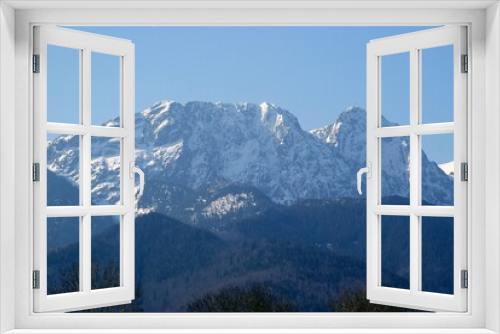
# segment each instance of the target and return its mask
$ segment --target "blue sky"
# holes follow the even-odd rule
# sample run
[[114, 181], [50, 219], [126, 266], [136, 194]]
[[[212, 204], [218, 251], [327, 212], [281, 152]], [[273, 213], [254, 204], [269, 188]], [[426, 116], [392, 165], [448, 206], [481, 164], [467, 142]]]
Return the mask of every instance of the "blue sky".
[[[345, 108], [352, 105], [366, 107], [366, 44], [371, 40], [425, 29], [429, 27], [70, 27], [75, 29], [132, 40], [136, 47], [136, 112], [141, 111], [158, 100], [245, 102], [271, 102], [289, 110], [297, 116], [303, 128], [307, 130], [333, 123]], [[422, 103], [424, 123], [447, 121], [453, 121], [453, 78], [449, 59], [453, 47], [443, 47], [432, 50], [424, 50]], [[395, 55], [382, 59], [382, 101], [383, 115], [390, 120], [402, 124], [408, 124], [409, 86], [409, 67], [406, 55]], [[119, 64], [117, 57], [93, 54], [92, 63], [92, 123], [97, 125], [117, 115], [119, 92], [117, 88]], [[61, 71], [66, 78], [64, 83], [49, 80], [49, 121], [72, 122], [77, 115], [68, 111], [78, 100], [77, 72], [78, 56], [59, 56], [55, 49], [52, 62], [54, 71]], [[453, 144], [450, 138], [434, 140], [424, 138], [424, 146], [431, 159], [440, 163], [453, 160]]]

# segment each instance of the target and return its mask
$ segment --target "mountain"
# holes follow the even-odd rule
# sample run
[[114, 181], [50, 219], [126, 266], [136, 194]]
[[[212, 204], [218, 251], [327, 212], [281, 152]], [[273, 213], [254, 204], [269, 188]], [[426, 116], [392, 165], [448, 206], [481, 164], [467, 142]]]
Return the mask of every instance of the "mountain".
[[[146, 174], [146, 185], [144, 193], [138, 204], [142, 212], [161, 212], [191, 224], [204, 224], [208, 227], [219, 228], [221, 223], [252, 216], [277, 204], [289, 205], [305, 199], [318, 199], [358, 197], [355, 184], [357, 171], [366, 164], [366, 110], [354, 106], [341, 113], [337, 121], [329, 126], [308, 132], [302, 129], [297, 119], [292, 113], [272, 104], [190, 102], [185, 104], [174, 102], [158, 102], [135, 116], [136, 128], [136, 163]], [[113, 204], [119, 200], [119, 142], [116, 138], [92, 137], [92, 198], [96, 203]], [[409, 198], [409, 139], [404, 137], [386, 138], [382, 142], [382, 193], [384, 197], [394, 195]], [[74, 183], [79, 182], [77, 174], [79, 142], [75, 136], [61, 136], [48, 143], [48, 169]], [[434, 204], [453, 204], [453, 181], [422, 153], [423, 199]], [[106, 126], [118, 124], [118, 119], [107, 121]], [[383, 125], [396, 125], [383, 118]]]
[[[341, 157], [317, 140], [307, 132], [302, 130], [298, 121], [294, 115], [272, 104], [263, 103], [259, 105], [246, 103], [234, 104], [192, 102], [184, 105], [172, 102], [154, 105], [140, 114], [149, 122], [139, 122], [139, 145], [151, 148], [138, 153], [136, 158], [141, 166], [146, 166], [149, 178], [173, 181], [191, 189], [198, 189], [208, 184], [223, 182], [231, 184], [244, 184], [257, 188], [276, 203], [291, 203], [300, 198], [316, 198], [333, 197], [342, 192], [346, 193], [344, 181], [340, 181], [342, 173], [347, 171], [345, 163]], [[151, 165], [152, 154], [161, 160]]]
[[[227, 227], [225, 233], [211, 233], [157, 213], [143, 214], [135, 220], [135, 269], [137, 288], [142, 294], [134, 303], [147, 312], [181, 312], [186, 310], [186, 305], [209, 292], [215, 292], [227, 287], [259, 283], [286, 297], [302, 311], [325, 311], [329, 309], [332, 299], [344, 289], [364, 284], [366, 272], [366, 210], [360, 210], [365, 200], [361, 199], [306, 200], [289, 206], [279, 205], [250, 219], [242, 219]], [[422, 285], [425, 291], [451, 294], [453, 290], [453, 218], [426, 217], [422, 226]], [[400, 229], [401, 217], [389, 216], [383, 219], [382, 244], [383, 279], [386, 286], [408, 288], [409, 280], [409, 257], [400, 256], [409, 253], [409, 225]], [[119, 256], [119, 225], [114, 225], [92, 238], [92, 263], [104, 267]], [[78, 243], [53, 251], [48, 254], [50, 286], [59, 285], [65, 280], [65, 271], [78, 261]], [[391, 202], [400, 204], [406, 199], [394, 197]]]
[[[366, 263], [366, 202], [362, 199], [304, 200], [290, 206], [278, 206], [260, 215], [241, 220], [231, 225], [223, 236], [229, 235], [234, 240], [259, 240], [289, 242], [296, 242], [304, 245], [315, 246], [320, 249], [329, 250], [341, 255]], [[422, 271], [425, 273], [422, 278], [422, 284], [424, 291], [453, 294], [453, 218], [443, 217], [424, 217], [422, 221]], [[382, 220], [382, 262], [384, 271], [395, 273], [406, 281], [397, 283], [403, 288], [409, 289], [409, 221], [406, 217], [384, 216]], [[403, 205], [408, 199], [395, 196], [384, 200], [397, 205]], [[386, 286], [394, 286], [391, 278]], [[430, 205], [424, 201], [424, 205]]]
[[[184, 312], [189, 303], [201, 297], [208, 292], [214, 292], [229, 286], [244, 286], [248, 284], [257, 283], [270, 287], [297, 305], [300, 311], [328, 311], [333, 297], [339, 294], [342, 289], [359, 285], [365, 281], [366, 267], [364, 260], [340, 254], [334, 250], [321, 246], [298, 240], [259, 239], [249, 238], [241, 242], [228, 242], [211, 233], [157, 213], [150, 213], [138, 217], [135, 222], [135, 269], [137, 289], [142, 295], [133, 303], [140, 303], [139, 308], [147, 312]], [[50, 286], [62, 286], [67, 278], [65, 274], [78, 260], [78, 244], [73, 244], [48, 254]], [[93, 249], [92, 261], [94, 266], [104, 267], [117, 256], [111, 252], [119, 250], [119, 225], [114, 225], [92, 240], [98, 246]], [[384, 270], [384, 275], [393, 286], [404, 286], [409, 283], [389, 270]], [[355, 241], [361, 241], [364, 237], [363, 230], [367, 223], [361, 218], [352, 220], [353, 229], [358, 232]], [[348, 205], [345, 212], [360, 211], [355, 202]], [[296, 224], [299, 229], [304, 225], [305, 221], [301, 217]], [[284, 210], [300, 210], [291, 206], [283, 206]], [[309, 207], [311, 214], [319, 210], [315, 207]], [[264, 213], [263, 221], [269, 220]], [[325, 203], [328, 208], [333, 203]]]
[[[189, 303], [208, 293], [230, 287], [259, 283], [292, 300], [301, 311], [322, 311], [330, 309], [331, 299], [344, 289], [363, 283], [366, 278], [366, 200], [356, 192], [355, 175], [366, 163], [366, 110], [354, 106], [342, 112], [335, 123], [312, 131], [304, 131], [293, 114], [272, 104], [235, 104], [192, 102], [188, 103], [160, 102], [136, 115], [136, 163], [146, 174], [146, 190], [138, 203], [140, 215], [136, 218], [136, 280], [141, 296], [133, 303], [147, 311], [184, 311]], [[426, 218], [422, 226], [422, 267], [426, 275], [421, 281], [426, 291], [450, 292], [453, 273], [453, 222], [449, 218]], [[67, 205], [79, 202], [79, 136], [63, 135], [49, 142], [47, 146], [49, 205]], [[68, 276], [65, 270], [78, 268], [78, 218], [51, 218], [48, 222], [48, 274], [51, 287], [62, 287]], [[91, 159], [93, 204], [115, 204], [119, 199], [120, 141], [115, 138], [92, 137]], [[382, 139], [382, 203], [400, 205], [408, 203], [409, 173], [409, 141], [407, 137]], [[397, 220], [402, 218], [390, 216], [383, 219], [384, 226], [382, 232], [383, 283], [393, 287], [408, 287], [409, 264], [403, 255], [408, 253], [409, 228]], [[92, 217], [92, 266], [107, 273], [119, 257], [119, 225], [109, 217]], [[422, 153], [423, 204], [449, 204], [453, 202], [453, 179]], [[117, 126], [118, 118], [102, 125]], [[384, 126], [396, 126], [384, 118]]]
[[50, 170], [47, 170], [47, 206], [64, 206], [79, 205], [79, 189], [70, 181], [66, 177], [58, 175]]
[[440, 164], [439, 163], [439, 167], [444, 171], [444, 173], [450, 176], [454, 176], [454, 161], [451, 161], [451, 162]]
[[[79, 241], [79, 217], [52, 217], [47, 219], [47, 249], [49, 252]], [[56, 206], [79, 205], [79, 189], [67, 179], [48, 170], [47, 173], [47, 206]], [[99, 234], [111, 226], [119, 222], [111, 216], [94, 216], [92, 219], [92, 225], [91, 232], [93, 236]]]
[[[339, 115], [338, 120], [333, 124], [317, 129], [312, 130], [311, 133], [323, 142], [331, 147], [344, 158], [350, 170], [347, 176], [353, 181], [351, 187], [355, 187], [355, 175], [360, 168], [366, 166], [366, 110], [359, 107], [349, 107]], [[409, 137], [393, 137], [391, 138], [383, 138], [381, 142], [381, 173], [382, 197], [388, 199], [392, 196], [398, 196], [409, 199], [409, 176], [410, 142]], [[449, 178], [435, 162], [430, 161], [424, 151], [422, 151], [422, 199], [430, 204], [437, 205], [453, 205], [453, 180]], [[382, 127], [396, 126], [399, 124], [391, 122], [382, 116]], [[393, 204], [387, 201], [382, 204]]]

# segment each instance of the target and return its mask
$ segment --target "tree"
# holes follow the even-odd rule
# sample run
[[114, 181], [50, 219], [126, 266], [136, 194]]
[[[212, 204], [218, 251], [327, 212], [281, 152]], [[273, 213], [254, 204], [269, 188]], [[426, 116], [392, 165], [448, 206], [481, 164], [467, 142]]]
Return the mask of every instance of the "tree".
[[226, 287], [214, 293], [208, 293], [188, 305], [188, 311], [193, 312], [296, 312], [297, 308], [286, 298], [283, 298], [275, 294], [269, 289], [262, 285], [254, 284], [248, 287]]
[[[119, 266], [113, 262], [108, 262], [104, 267], [98, 262], [93, 262], [91, 268], [91, 285], [92, 289], [116, 287], [120, 286]], [[60, 281], [48, 288], [48, 294], [58, 294], [79, 291], [79, 267], [77, 263], [73, 263], [71, 266], [60, 270]], [[143, 312], [143, 309], [139, 305], [142, 295], [142, 291], [139, 285], [136, 285], [135, 291], [136, 295], [132, 302], [133, 303], [85, 310], [78, 312]]]
[[361, 287], [353, 288], [343, 290], [336, 299], [333, 300], [331, 308], [331, 312], [408, 312], [415, 311], [410, 309], [376, 304], [371, 303], [366, 297], [366, 286]]

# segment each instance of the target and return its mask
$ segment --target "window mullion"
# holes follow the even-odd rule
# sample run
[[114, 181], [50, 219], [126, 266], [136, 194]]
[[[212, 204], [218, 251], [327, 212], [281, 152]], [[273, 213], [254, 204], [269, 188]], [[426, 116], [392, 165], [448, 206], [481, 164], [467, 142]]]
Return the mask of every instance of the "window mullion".
[[424, 135], [443, 134], [454, 133], [454, 123], [452, 122], [448, 122], [446, 123], [424, 124], [420, 124], [416, 126], [412, 129], [414, 133], [418, 134], [419, 135]]
[[89, 131], [88, 127], [86, 127], [82, 125], [71, 124], [59, 123], [51, 123], [49, 122], [46, 129], [47, 133], [57, 134], [74, 135], [82, 135]]
[[[82, 291], [90, 293], [91, 289], [91, 216], [89, 211], [82, 219], [82, 228], [80, 248], [81, 268], [80, 277], [83, 281], [81, 285], [83, 287]], [[81, 114], [83, 127], [91, 127], [91, 50], [87, 48], [83, 50], [82, 81], [81, 97], [82, 105], [82, 110]], [[91, 133], [88, 132], [82, 136], [81, 144], [82, 146], [81, 152], [82, 156], [80, 160], [81, 162], [82, 179], [81, 186], [81, 196], [84, 206], [90, 208], [91, 204]]]
[[[84, 232], [85, 220], [83, 216], [79, 216], [79, 221], [79, 287], [79, 291], [83, 291], [84, 285], [84, 258], [83, 254], [84, 246]], [[83, 126], [84, 122], [84, 102], [83, 98], [84, 96], [83, 92], [84, 86], [84, 54], [83, 50], [80, 50], [79, 65], [79, 113], [79, 122], [78, 127]], [[86, 179], [84, 175], [84, 159], [80, 155], [79, 160], [79, 169], [80, 173], [79, 188], [79, 205], [85, 207], [84, 194], [84, 182]], [[83, 137], [79, 132], [74, 134], [80, 136], [79, 141], [79, 151], [81, 155], [84, 151]]]
[[120, 128], [116, 128], [100, 126], [91, 126], [86, 129], [92, 134], [92, 135], [100, 137], [109, 137], [122, 138], [128, 136], [130, 136], [130, 132], [129, 129]]
[[[416, 150], [417, 162], [417, 178], [416, 182], [418, 185], [416, 191], [418, 207], [421, 207], [422, 203], [422, 135], [427, 132], [425, 130], [435, 131], [439, 129], [443, 130], [444, 129], [450, 130], [450, 124], [433, 127], [432, 125], [426, 126], [422, 124], [422, 50], [418, 49], [414, 51], [416, 56], [415, 65], [416, 63], [415, 82], [417, 85], [415, 94], [416, 98], [414, 109], [416, 114], [413, 119], [417, 123], [412, 127], [415, 129], [414, 133], [417, 137], [417, 145]], [[417, 271], [417, 293], [422, 291], [422, 214], [416, 216], [417, 212], [413, 211], [418, 225], [416, 231], [417, 257], [416, 261]], [[451, 123], [451, 128], [453, 131], [453, 123]]]
[[410, 220], [410, 290], [413, 294], [418, 291], [418, 285], [420, 274], [419, 237], [419, 217], [412, 211], [420, 204], [420, 168], [419, 164], [420, 160], [420, 138], [414, 131], [419, 123], [419, 51], [416, 49], [410, 49], [410, 126], [411, 130], [410, 137], [410, 205], [411, 209]]

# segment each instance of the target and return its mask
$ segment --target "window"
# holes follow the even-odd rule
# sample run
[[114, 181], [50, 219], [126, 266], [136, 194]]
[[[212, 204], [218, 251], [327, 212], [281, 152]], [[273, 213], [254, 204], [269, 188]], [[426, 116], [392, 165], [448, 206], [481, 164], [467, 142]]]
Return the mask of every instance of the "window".
[[[429, 200], [429, 189], [432, 185], [422, 162], [426, 157], [423, 149], [432, 137], [454, 134], [454, 170], [459, 171], [462, 163], [467, 163], [466, 133], [466, 71], [461, 62], [466, 53], [465, 27], [448, 27], [372, 41], [367, 47], [368, 75], [367, 148], [369, 172], [367, 202], [367, 268], [368, 298], [373, 302], [394, 305], [411, 305], [416, 308], [458, 311], [466, 311], [466, 292], [461, 282], [462, 271], [467, 270], [466, 253], [466, 207], [466, 182], [458, 174], [453, 177], [453, 194], [443, 191], [436, 200]], [[453, 81], [448, 83], [454, 86], [453, 90], [452, 117], [444, 122], [428, 122], [439, 115], [435, 99], [429, 103], [426, 75], [429, 54], [437, 49], [452, 46], [445, 61], [453, 64]], [[409, 106], [403, 111], [408, 114], [409, 125], [387, 126], [382, 116], [387, 102], [383, 99], [391, 99], [392, 95], [384, 94], [384, 90], [397, 78], [384, 76], [384, 70], [391, 65], [392, 59], [385, 58], [409, 52], [406, 71], [409, 72]], [[387, 144], [403, 136], [402, 145], [409, 148], [408, 174], [409, 182], [409, 203], [398, 203], [403, 205], [395, 205], [384, 197], [385, 182], [389, 182], [386, 169], [392, 166], [383, 160], [390, 155], [383, 150], [395, 150], [394, 145]], [[452, 292], [435, 289], [429, 290], [428, 286], [430, 272], [426, 271], [427, 252], [432, 236], [432, 229], [443, 232], [438, 236], [443, 240], [448, 235], [454, 234], [445, 247], [452, 248], [453, 255], [447, 262], [453, 261]], [[409, 286], [394, 286], [385, 279], [382, 270], [385, 263], [399, 256], [405, 257], [404, 270], [409, 277]], [[394, 241], [383, 237], [385, 232], [395, 228], [399, 235], [407, 240], [407, 247], [397, 252], [393, 248], [391, 254], [386, 251]], [[446, 141], [439, 140], [434, 144], [441, 145]], [[435, 259], [441, 255], [435, 252]], [[441, 99], [447, 98], [442, 94]]]
[[[428, 8], [428, 3], [398, 3], [399, 9], [386, 10], [378, 3], [369, 4], [378, 10], [366, 9], [345, 10], [346, 4], [330, 3], [318, 9], [313, 2], [304, 5], [309, 10], [289, 8], [281, 3], [272, 5], [288, 10], [261, 9], [267, 4], [255, 5], [252, 10], [222, 9], [198, 10], [170, 8], [138, 11], [125, 9], [105, 10], [99, 9], [75, 10], [67, 7], [69, 3], [60, 3], [62, 10], [49, 9], [39, 10], [44, 3], [3, 3], [1, 9], [7, 16], [7, 20], [0, 20], [0, 24], [9, 24], [10, 30], [1, 29], [2, 39], [2, 87], [2, 129], [16, 123], [16, 158], [10, 165], [15, 167], [16, 206], [15, 227], [2, 220], [2, 281], [12, 283], [17, 288], [11, 292], [2, 285], [2, 300], [16, 305], [15, 309], [1, 308], [2, 316], [14, 318], [15, 310], [15, 321], [2, 322], [7, 329], [65, 328], [69, 330], [79, 328], [186, 328], [238, 328], [262, 326], [268, 328], [349, 328], [362, 326], [369, 332], [381, 327], [402, 328], [419, 328], [421, 332], [428, 332], [427, 328], [465, 328], [469, 332], [497, 331], [497, 303], [494, 291], [498, 284], [496, 273], [498, 266], [497, 255], [498, 235], [494, 217], [498, 195], [498, 179], [494, 162], [498, 157], [498, 143], [494, 134], [497, 129], [497, 105], [498, 71], [494, 64], [498, 64], [496, 29], [497, 24], [497, 5], [490, 2], [436, 2], [431, 5], [444, 9]], [[470, 178], [468, 193], [474, 195], [469, 207], [468, 242], [468, 268], [471, 273], [469, 284], [467, 313], [394, 315], [341, 315], [280, 315], [266, 316], [224, 315], [183, 317], [178, 315], [165, 316], [56, 314], [33, 314], [31, 280], [32, 230], [32, 212], [26, 208], [31, 207], [32, 187], [30, 178], [32, 161], [30, 121], [32, 113], [31, 87], [31, 35], [30, 24], [36, 23], [44, 24], [56, 23], [81, 25], [90, 24], [142, 24], [149, 25], [196, 24], [219, 25], [234, 24], [289, 25], [361, 23], [366, 24], [424, 24], [435, 25], [468, 22], [470, 39], [468, 45], [471, 73], [468, 77], [469, 89], [468, 104], [470, 108], [468, 116]], [[2, 158], [15, 157], [4, 139], [0, 153]], [[5, 213], [5, 198], [12, 193], [2, 185], [2, 218]], [[14, 186], [14, 182], [7, 182], [12, 174], [6, 175], [3, 167], [8, 162], [4, 159], [2, 163], [2, 181]], [[3, 113], [10, 105], [16, 112], [10, 116]], [[10, 65], [14, 67], [14, 55], [16, 72], [3, 71]], [[3, 38], [11, 32], [11, 40]], [[489, 172], [487, 183], [484, 168]], [[14, 53], [14, 30], [16, 38]], [[98, 6], [109, 6], [108, 2]], [[15, 12], [9, 5], [17, 7]], [[484, 153], [486, 146], [488, 158]], [[10, 85], [15, 80], [16, 86]]]
[[[35, 115], [34, 162], [35, 184], [34, 188], [35, 222], [34, 239], [35, 243], [34, 274], [35, 284], [39, 286], [34, 291], [34, 312], [79, 310], [94, 307], [128, 303], [134, 298], [134, 225], [135, 207], [133, 178], [135, 169], [134, 164], [134, 45], [129, 41], [73, 31], [61, 28], [35, 27], [34, 67]], [[92, 125], [92, 115], [98, 115], [99, 106], [98, 91], [94, 91], [92, 77], [100, 74], [93, 70], [92, 61], [99, 61], [102, 57], [115, 57], [115, 105], [120, 116], [118, 122], [109, 127]], [[95, 268], [93, 230], [100, 230], [113, 224], [119, 226], [117, 230], [118, 247], [109, 251], [110, 256], [119, 277], [117, 281], [102, 285], [96, 285], [91, 274], [100, 268]], [[48, 249], [55, 249], [64, 238], [72, 238], [77, 245], [76, 249], [60, 249], [67, 261], [75, 262], [73, 273], [77, 278], [72, 287], [61, 290]], [[110, 195], [105, 203], [95, 201], [91, 185], [98, 176], [102, 168], [101, 164], [113, 164], [114, 189], [103, 189]], [[64, 180], [58, 174], [65, 162], [69, 163], [70, 174], [78, 189], [72, 194], [66, 193], [55, 201], [54, 191]], [[72, 148], [65, 155], [56, 149], [47, 151], [47, 138], [62, 134]], [[92, 161], [96, 150], [106, 158], [106, 152], [113, 151], [114, 160]], [[62, 105], [56, 99], [63, 99], [67, 109], [62, 120], [54, 110]], [[108, 143], [105, 138], [113, 138]], [[65, 91], [59, 91], [62, 86]]]

